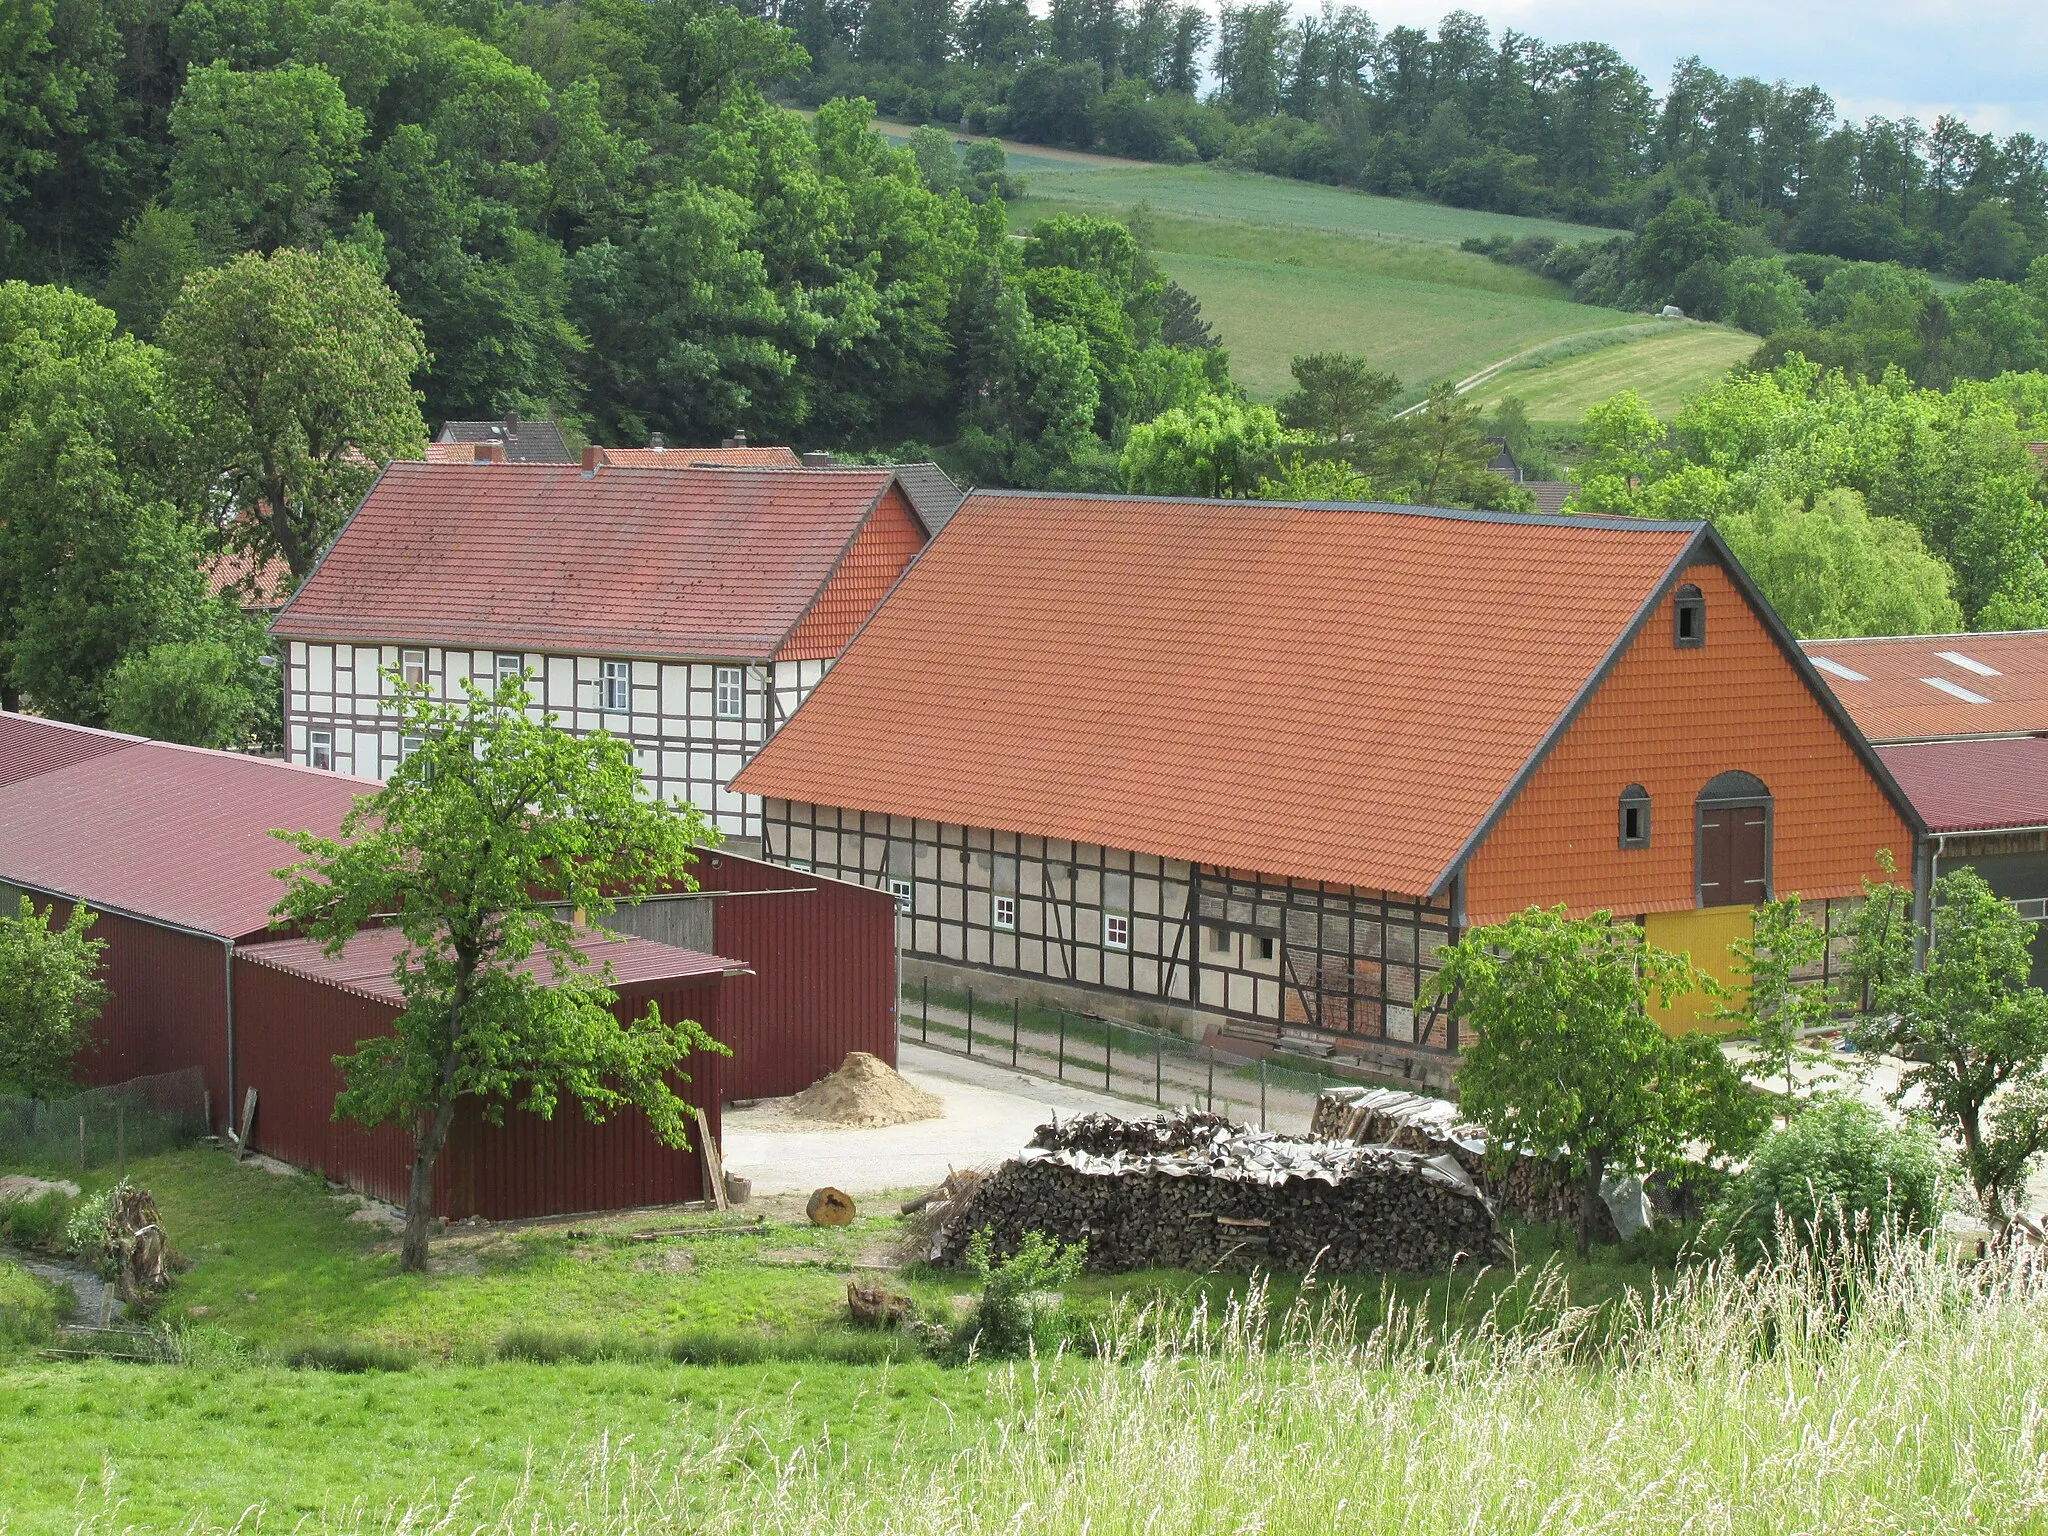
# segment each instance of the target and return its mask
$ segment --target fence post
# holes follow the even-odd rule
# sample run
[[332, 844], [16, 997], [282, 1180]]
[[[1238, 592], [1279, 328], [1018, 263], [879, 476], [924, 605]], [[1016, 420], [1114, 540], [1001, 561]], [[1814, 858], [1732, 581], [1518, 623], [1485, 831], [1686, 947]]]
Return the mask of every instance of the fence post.
[[1261, 1055], [1259, 1062], [1259, 1122], [1261, 1130], [1267, 1129], [1267, 1059]]
[[82, 1112], [78, 1117], [79, 1165], [81, 1174], [86, 1172], [88, 1167], [87, 1156], [87, 1142], [86, 1117]]
[[928, 1043], [929, 1033], [929, 975], [921, 979], [921, 1043]]
[[1011, 1064], [1013, 1069], [1018, 1066], [1019, 1052], [1020, 1009], [1019, 1000], [1013, 996], [1012, 1005], [1012, 1043]]
[[1155, 1105], [1163, 1107], [1163, 1033], [1155, 1035]]
[[966, 1054], [971, 1057], [973, 1044], [974, 1016], [974, 996], [970, 985], [966, 992], [967, 1009]]
[[1067, 1016], [1063, 1008], [1058, 1013], [1058, 1041], [1056, 1074], [1059, 1081], [1064, 1082], [1064, 1054], [1066, 1035]]
[[117, 1160], [119, 1175], [125, 1178], [125, 1101], [117, 1100], [116, 1106]]

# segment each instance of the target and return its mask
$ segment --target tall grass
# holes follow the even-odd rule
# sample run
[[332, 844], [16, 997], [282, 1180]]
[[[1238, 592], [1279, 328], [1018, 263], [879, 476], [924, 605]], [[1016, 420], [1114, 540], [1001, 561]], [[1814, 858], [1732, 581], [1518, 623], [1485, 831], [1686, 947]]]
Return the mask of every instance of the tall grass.
[[[999, 1427], [936, 1467], [907, 1446], [851, 1466], [830, 1441], [778, 1453], [743, 1420], [698, 1450], [603, 1439], [550, 1473], [535, 1469], [511, 1497], [493, 1508], [442, 1499], [403, 1509], [331, 1511], [317, 1526], [348, 1531], [652, 1532], [1053, 1533], [1172, 1536], [1218, 1533], [1701, 1533], [2025, 1531], [2047, 1529], [2048, 1276], [2024, 1256], [1966, 1269], [1917, 1247], [1883, 1247], [1866, 1270], [1798, 1256], [1746, 1275], [1726, 1265], [1697, 1269], [1598, 1320], [1557, 1293], [1539, 1305], [1447, 1333], [1397, 1305], [1358, 1330], [1342, 1297], [1291, 1309], [1272, 1348], [1259, 1294], [1217, 1315], [1148, 1313], [1124, 1319], [1100, 1367], [1029, 1362], [987, 1375]], [[1535, 1290], [1558, 1290], [1555, 1271], [1529, 1277]], [[85, 1524], [118, 1530], [117, 1508]]]

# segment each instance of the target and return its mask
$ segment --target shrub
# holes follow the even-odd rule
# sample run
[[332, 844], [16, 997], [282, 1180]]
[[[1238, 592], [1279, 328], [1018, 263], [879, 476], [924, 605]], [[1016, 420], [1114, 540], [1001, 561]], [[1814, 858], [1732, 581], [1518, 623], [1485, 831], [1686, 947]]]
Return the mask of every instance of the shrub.
[[1911, 1236], [1936, 1224], [1942, 1209], [1942, 1187], [1948, 1175], [1947, 1159], [1934, 1134], [1919, 1126], [1892, 1127], [1874, 1110], [1852, 1099], [1832, 1099], [1812, 1105], [1785, 1128], [1772, 1132], [1757, 1146], [1746, 1169], [1736, 1176], [1708, 1219], [1710, 1236], [1750, 1258], [1775, 1252], [1785, 1231], [1805, 1246], [1844, 1238], [1865, 1244], [1881, 1230]]
[[64, 1251], [68, 1224], [72, 1202], [59, 1190], [50, 1190], [37, 1198], [0, 1204], [0, 1234], [20, 1247], [50, 1251]]
[[1006, 1357], [1053, 1351], [1067, 1336], [1067, 1320], [1060, 1290], [1077, 1276], [1086, 1258], [1086, 1242], [1063, 1245], [1035, 1231], [1025, 1233], [1017, 1253], [1003, 1260], [994, 1260], [987, 1228], [972, 1237], [965, 1258], [982, 1283], [971, 1325], [960, 1338], [977, 1355]]
[[72, 1208], [66, 1221], [63, 1249], [83, 1262], [97, 1267], [110, 1279], [114, 1257], [110, 1242], [109, 1221], [116, 1195], [130, 1186], [123, 1180], [80, 1201]]

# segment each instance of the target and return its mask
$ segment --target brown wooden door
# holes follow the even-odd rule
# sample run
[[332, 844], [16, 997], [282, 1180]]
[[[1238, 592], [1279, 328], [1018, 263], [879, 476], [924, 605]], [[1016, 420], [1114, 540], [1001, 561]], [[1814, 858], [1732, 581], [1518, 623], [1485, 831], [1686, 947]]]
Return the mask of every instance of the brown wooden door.
[[1701, 907], [1755, 905], [1770, 898], [1770, 812], [1767, 803], [1704, 806], [1699, 809], [1698, 863], [1698, 898]]

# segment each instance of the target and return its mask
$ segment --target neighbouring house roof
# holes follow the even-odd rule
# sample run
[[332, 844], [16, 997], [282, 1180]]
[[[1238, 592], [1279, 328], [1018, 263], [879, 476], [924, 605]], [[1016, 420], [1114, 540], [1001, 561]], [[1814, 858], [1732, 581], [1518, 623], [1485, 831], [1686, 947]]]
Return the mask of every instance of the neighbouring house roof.
[[274, 612], [287, 598], [291, 589], [291, 573], [289, 565], [280, 554], [271, 553], [258, 561], [252, 552], [245, 550], [226, 550], [207, 560], [204, 572], [210, 594], [232, 594], [247, 613]]
[[2048, 476], [2048, 442], [2034, 442], [2027, 445], [2028, 451], [2034, 458], [2042, 473]]
[[113, 911], [238, 940], [267, 932], [270, 909], [285, 892], [274, 872], [295, 858], [292, 849], [269, 834], [274, 827], [334, 835], [357, 796], [374, 792], [378, 783], [264, 759], [64, 726], [19, 715], [0, 714], [0, 879]]
[[936, 463], [897, 464], [898, 480], [909, 497], [920, 518], [934, 535], [948, 522], [967, 494]]
[[[560, 426], [552, 420], [525, 421], [513, 416], [497, 421], [445, 421], [436, 439], [437, 445], [503, 443], [507, 462], [518, 463], [567, 463], [573, 461]], [[435, 457], [429, 444], [429, 459]]]
[[1886, 744], [1878, 748], [1880, 756], [1919, 811], [1930, 833], [1937, 834], [2048, 826], [2048, 737], [2020, 736]]
[[897, 478], [889, 468], [840, 468], [803, 471], [708, 468], [657, 469], [524, 465], [433, 466], [394, 462], [378, 480], [323, 560], [273, 622], [272, 633], [289, 638], [521, 647], [628, 656], [773, 660], [812, 608]]
[[1519, 483], [1533, 495], [1538, 513], [1555, 515], [1560, 512], [1566, 502], [1579, 487], [1576, 482], [1564, 481], [1539, 481], [1525, 480]]
[[1386, 505], [1347, 506], [974, 492], [883, 603], [817, 690], [734, 783], [751, 794], [1102, 844], [1172, 858], [1407, 893], [1438, 890], [1498, 805], [1504, 804], [1686, 562], [1725, 556], [1702, 523], [1478, 513]]
[[650, 468], [710, 465], [729, 467], [795, 469], [802, 463], [794, 449], [786, 446], [749, 446], [704, 448], [681, 447], [602, 448], [602, 461], [613, 466]]
[[[399, 1007], [406, 1001], [394, 972], [405, 936], [394, 928], [372, 928], [355, 934], [338, 955], [328, 955], [316, 940], [281, 939], [244, 948], [238, 952], [249, 961]], [[744, 962], [679, 948], [646, 938], [618, 936], [585, 928], [577, 931], [572, 947], [592, 968], [609, 965], [613, 985], [638, 986], [752, 972]], [[514, 971], [553, 978], [552, 960], [545, 952], [537, 952]]]
[[1925, 740], [1978, 735], [2011, 735], [2048, 730], [2048, 630], [1802, 641], [1804, 651], [1865, 735], [1873, 741]]

